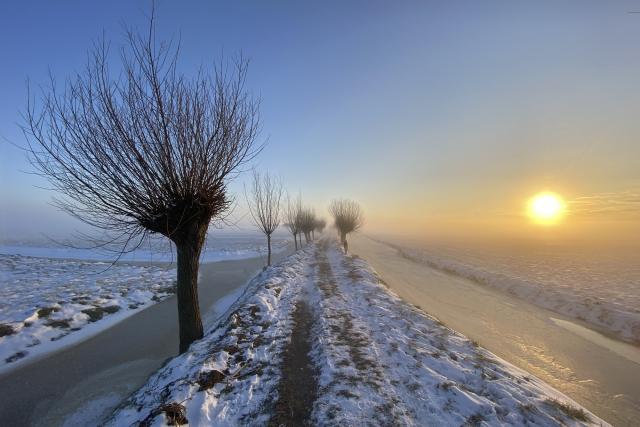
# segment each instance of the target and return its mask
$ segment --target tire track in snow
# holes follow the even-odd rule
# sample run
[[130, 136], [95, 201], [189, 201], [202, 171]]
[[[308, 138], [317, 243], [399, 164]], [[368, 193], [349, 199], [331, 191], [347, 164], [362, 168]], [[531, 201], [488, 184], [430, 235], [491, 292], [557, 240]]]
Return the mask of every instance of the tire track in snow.
[[314, 419], [317, 424], [328, 425], [377, 425], [412, 425], [413, 421], [407, 417], [407, 412], [394, 392], [385, 373], [387, 369], [379, 364], [377, 347], [369, 337], [370, 333], [365, 324], [352, 314], [350, 309], [351, 303], [347, 293], [343, 292], [334, 274], [334, 267], [327, 256], [328, 242], [322, 241], [316, 247], [317, 286], [319, 297], [318, 312], [319, 324], [314, 334], [318, 345], [315, 354], [316, 362], [324, 369], [319, 398], [314, 409]]

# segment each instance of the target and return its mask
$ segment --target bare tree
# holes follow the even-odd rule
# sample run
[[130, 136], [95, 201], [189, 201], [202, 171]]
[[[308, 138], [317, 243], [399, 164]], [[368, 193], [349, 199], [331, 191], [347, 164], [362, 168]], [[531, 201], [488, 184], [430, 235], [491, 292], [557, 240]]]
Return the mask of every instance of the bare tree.
[[320, 218], [317, 218], [314, 225], [314, 240], [315, 238], [315, 232], [322, 233], [324, 229], [326, 226], [326, 222], [324, 219]]
[[298, 220], [300, 229], [305, 238], [306, 243], [309, 243], [312, 239], [311, 233], [312, 233], [315, 227], [315, 222], [316, 218], [313, 209], [304, 207], [306, 208], [301, 209], [299, 213]]
[[299, 250], [298, 249], [298, 235], [300, 232], [300, 222], [299, 220], [302, 207], [301, 197], [299, 196], [293, 200], [287, 195], [287, 203], [285, 215], [286, 226], [290, 231], [294, 238], [295, 251]]
[[36, 170], [63, 196], [55, 201], [60, 208], [86, 223], [122, 237], [123, 252], [137, 247], [151, 234], [163, 234], [175, 244], [177, 252], [177, 297], [180, 337], [180, 352], [186, 351], [191, 343], [204, 335], [199, 307], [197, 284], [200, 255], [211, 219], [221, 217], [233, 201], [227, 191], [228, 180], [240, 173], [240, 168], [263, 148], [255, 143], [259, 130], [259, 101], [244, 88], [248, 62], [241, 58], [230, 64], [220, 64], [210, 72], [201, 70], [192, 78], [178, 72], [179, 47], [171, 43], [156, 43], [153, 15], [146, 36], [129, 32], [120, 56], [122, 63], [118, 73], [112, 73], [109, 64], [109, 48], [106, 42], [98, 43], [89, 54], [86, 68], [59, 88], [52, 77], [50, 88], [44, 89], [38, 106], [29, 96], [24, 129], [29, 145], [29, 157]]
[[250, 196], [246, 197], [251, 215], [255, 224], [261, 232], [265, 234], [267, 238], [268, 254], [267, 265], [271, 266], [271, 236], [280, 224], [281, 218], [281, 203], [283, 192], [283, 187], [281, 181], [272, 177], [267, 173], [261, 176], [260, 173], [254, 170]]
[[364, 214], [359, 204], [353, 200], [345, 199], [337, 199], [332, 201], [329, 207], [330, 212], [334, 218], [334, 223], [339, 233], [346, 254], [348, 251], [347, 235], [360, 229], [364, 222]]
[[302, 238], [304, 233], [303, 229], [304, 225], [304, 206], [303, 208], [302, 203], [300, 200], [300, 204], [298, 207], [296, 215], [295, 220], [296, 227], [298, 231], [299, 247], [302, 247], [303, 241], [302, 243]]

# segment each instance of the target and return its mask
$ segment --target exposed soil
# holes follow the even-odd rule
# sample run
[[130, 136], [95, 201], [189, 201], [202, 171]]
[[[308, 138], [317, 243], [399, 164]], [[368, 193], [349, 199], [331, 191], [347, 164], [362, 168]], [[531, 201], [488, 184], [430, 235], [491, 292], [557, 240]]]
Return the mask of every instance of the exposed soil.
[[0, 337], [2, 337], [12, 335], [16, 332], [15, 331], [11, 325], [5, 324], [1, 324], [0, 322]]
[[211, 389], [214, 385], [223, 381], [226, 377], [226, 375], [220, 371], [214, 369], [209, 371], [203, 372], [200, 375], [197, 381], [200, 387], [200, 391]]
[[11, 363], [16, 361], [26, 356], [28, 352], [20, 351], [5, 359], [6, 364], [7, 363]]
[[59, 311], [59, 308], [55, 307], [44, 307], [37, 310], [37, 314], [39, 318], [41, 318], [48, 317], [51, 313]]
[[147, 427], [151, 425], [156, 417], [162, 413], [165, 414], [167, 424], [171, 426], [175, 425], [178, 426], [188, 424], [188, 420], [186, 417], [184, 406], [175, 402], [161, 405], [153, 411], [151, 413], [147, 418], [140, 423], [140, 427]]
[[82, 313], [89, 315], [89, 322], [95, 322], [102, 319], [105, 314], [112, 314], [120, 310], [120, 307], [117, 305], [111, 305], [113, 306], [102, 307], [100, 306], [88, 309], [82, 310]]
[[269, 423], [270, 426], [301, 426], [308, 425], [313, 406], [318, 394], [318, 371], [312, 362], [310, 355], [312, 345], [310, 335], [313, 322], [312, 314], [306, 302], [299, 300], [296, 305], [293, 315], [294, 326], [292, 331], [291, 340], [284, 352], [281, 370], [282, 375], [278, 388], [278, 400], [275, 405], [275, 411]]
[[46, 325], [52, 327], [62, 329], [66, 329], [70, 327], [70, 319], [59, 319], [57, 320], [51, 320], [46, 323]]

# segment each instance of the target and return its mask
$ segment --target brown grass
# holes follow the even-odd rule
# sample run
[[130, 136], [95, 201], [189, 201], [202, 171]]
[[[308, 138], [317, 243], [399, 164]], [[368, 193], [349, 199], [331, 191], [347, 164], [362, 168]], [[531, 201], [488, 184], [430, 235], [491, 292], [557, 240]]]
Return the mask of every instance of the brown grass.
[[186, 408], [182, 405], [173, 401], [173, 403], [163, 404], [151, 411], [148, 417], [143, 420], [139, 425], [139, 427], [148, 427], [152, 425], [155, 418], [162, 413], [164, 413], [167, 420], [167, 425], [184, 425], [188, 424], [188, 420], [186, 417]]
[[54, 307], [44, 307], [37, 310], [37, 314], [39, 318], [42, 318], [47, 317], [53, 312], [58, 312], [60, 308]]
[[113, 306], [101, 307], [95, 307], [87, 309], [82, 310], [82, 313], [87, 314], [90, 322], [95, 322], [102, 319], [105, 314], [112, 314], [120, 310], [120, 307], [117, 305], [111, 305]]
[[218, 370], [211, 370], [209, 371], [201, 372], [197, 380], [196, 381], [200, 387], [199, 391], [210, 389], [217, 384], [221, 382], [226, 378], [225, 374]]
[[565, 415], [573, 419], [580, 420], [578, 421], [588, 422], [590, 419], [587, 413], [581, 408], [577, 408], [567, 403], [554, 399], [547, 399], [546, 403], [551, 406], [558, 410], [562, 411]]

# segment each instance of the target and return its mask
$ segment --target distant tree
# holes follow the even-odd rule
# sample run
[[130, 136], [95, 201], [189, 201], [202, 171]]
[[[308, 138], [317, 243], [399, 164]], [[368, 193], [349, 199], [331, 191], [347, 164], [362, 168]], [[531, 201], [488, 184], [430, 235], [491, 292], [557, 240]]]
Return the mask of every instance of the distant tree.
[[295, 199], [292, 200], [288, 195], [286, 208], [285, 215], [286, 226], [292, 234], [294, 239], [295, 250], [298, 250], [298, 235], [300, 232], [300, 223], [299, 219], [302, 208], [302, 203], [300, 195]]
[[324, 219], [320, 218], [316, 219], [314, 227], [314, 240], [315, 238], [315, 232], [322, 233], [324, 229], [326, 226], [326, 222]]
[[298, 221], [301, 232], [304, 234], [306, 243], [309, 243], [312, 239], [312, 233], [315, 227], [315, 222], [316, 220], [314, 211], [310, 208], [303, 208], [299, 213]]
[[254, 223], [261, 232], [265, 234], [267, 239], [268, 253], [267, 265], [271, 266], [271, 236], [280, 224], [281, 218], [281, 204], [283, 193], [283, 187], [281, 181], [272, 177], [267, 173], [261, 176], [260, 173], [254, 170], [249, 196], [245, 194]]
[[29, 144], [28, 152], [32, 164], [63, 197], [55, 201], [60, 208], [86, 223], [121, 237], [123, 252], [135, 249], [151, 234], [161, 234], [175, 243], [177, 254], [177, 298], [181, 352], [186, 351], [191, 343], [204, 335], [198, 300], [197, 282], [200, 256], [210, 222], [224, 214], [232, 202], [227, 190], [228, 180], [236, 176], [240, 167], [255, 156], [262, 147], [255, 144], [259, 130], [259, 100], [251, 96], [244, 87], [248, 62], [241, 58], [231, 64], [218, 66], [211, 72], [200, 70], [193, 78], [181, 74], [178, 67], [179, 47], [169, 43], [156, 44], [153, 15], [147, 36], [127, 32], [127, 43], [120, 55], [122, 62], [115, 74], [110, 67], [108, 43], [103, 41], [90, 52], [86, 68], [59, 89], [52, 78], [50, 87], [42, 91], [40, 103], [34, 103], [30, 95], [23, 128]]
[[299, 243], [299, 247], [302, 247], [303, 244], [302, 240], [304, 233], [304, 214], [305, 216], [304, 210], [304, 206], [303, 208], [302, 203], [300, 200], [300, 205], [299, 205], [295, 219], [296, 229], [297, 227], [298, 233]]
[[334, 224], [340, 236], [341, 242], [344, 248], [346, 254], [348, 251], [347, 235], [360, 229], [364, 222], [364, 215], [360, 206], [357, 202], [347, 199], [337, 199], [332, 201], [329, 207], [329, 210], [334, 219]]

